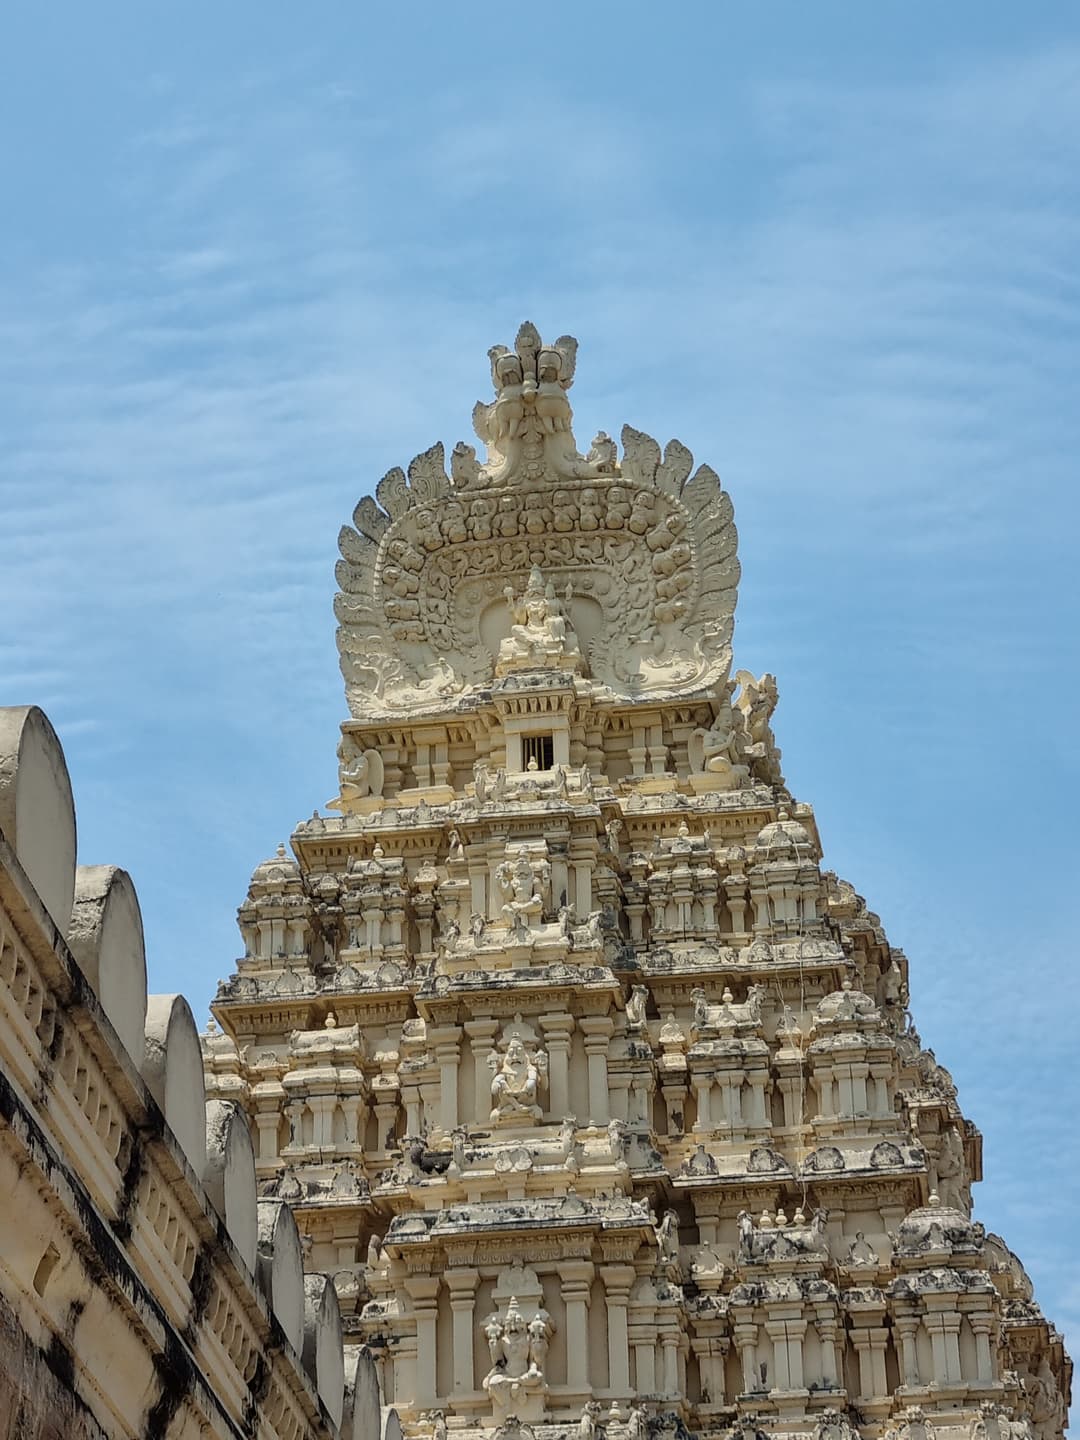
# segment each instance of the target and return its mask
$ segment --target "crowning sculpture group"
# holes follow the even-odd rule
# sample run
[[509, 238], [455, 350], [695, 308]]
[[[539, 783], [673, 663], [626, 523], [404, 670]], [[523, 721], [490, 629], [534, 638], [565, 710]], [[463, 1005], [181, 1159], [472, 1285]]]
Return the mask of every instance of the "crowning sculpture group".
[[822, 1440], [1053, 1440], [1062, 1434], [1071, 1366], [1016, 1257], [970, 1216], [982, 1145], [947, 1073], [922, 1045], [908, 1009], [907, 961], [851, 886], [823, 868], [813, 811], [788, 793], [772, 728], [776, 681], [730, 668], [738, 567], [732, 507], [713, 470], [631, 428], [577, 452], [568, 397], [578, 346], [567, 336], [548, 346], [525, 324], [512, 347], [490, 351], [495, 398], [473, 412], [486, 457], [458, 444], [446, 472], [441, 445], [386, 475], [340, 535], [338, 642], [350, 713], [342, 728], [339, 793], [255, 873], [239, 917], [246, 952], [213, 1004], [221, 1030], [203, 1037], [208, 1089], [249, 1111], [263, 1192], [289, 1198], [304, 1238], [307, 1269], [334, 1278], [349, 1340], [376, 1357], [383, 1400], [409, 1436], [596, 1437], [800, 1435]]

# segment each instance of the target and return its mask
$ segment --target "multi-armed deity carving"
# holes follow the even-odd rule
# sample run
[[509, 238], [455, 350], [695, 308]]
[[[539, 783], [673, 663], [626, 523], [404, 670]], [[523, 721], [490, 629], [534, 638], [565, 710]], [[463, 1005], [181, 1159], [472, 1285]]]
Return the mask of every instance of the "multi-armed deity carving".
[[481, 1327], [489, 1349], [490, 1367], [482, 1383], [491, 1400], [496, 1423], [510, 1419], [529, 1421], [541, 1419], [547, 1383], [546, 1373], [548, 1350], [555, 1327], [545, 1306], [534, 1272], [519, 1266], [502, 1278], [504, 1285], [517, 1274], [532, 1282], [529, 1296], [511, 1294], [500, 1312], [493, 1312]]
[[502, 916], [514, 936], [522, 935], [528, 940], [528, 930], [539, 925], [546, 908], [550, 906], [551, 890], [551, 866], [545, 855], [532, 853], [523, 846], [509, 855], [497, 869], [495, 877], [504, 902], [501, 907]]
[[493, 1107], [491, 1113], [491, 1124], [512, 1126], [528, 1125], [543, 1118], [543, 1110], [538, 1101], [541, 1088], [546, 1084], [547, 1061], [545, 1052], [537, 1046], [535, 1033], [518, 1018], [504, 1029], [502, 1054], [493, 1050], [487, 1061], [492, 1071], [491, 1092]]
[[[501, 641], [496, 666], [496, 674], [503, 675], [517, 670], [547, 667], [577, 671], [581, 665], [581, 656], [576, 635], [567, 625], [563, 607], [555, 594], [553, 584], [545, 582], [538, 567], [533, 566], [523, 593], [517, 597], [512, 586], [505, 587], [504, 593], [512, 618], [509, 635]], [[572, 587], [568, 582], [566, 604], [570, 603]]]
[[441, 444], [414, 459], [407, 475], [394, 469], [377, 485], [377, 500], [362, 499], [340, 537], [338, 640], [350, 708], [360, 718], [422, 710], [508, 671], [557, 664], [586, 673], [620, 695], [687, 693], [727, 678], [739, 568], [731, 504], [712, 469], [701, 465], [691, 476], [692, 456], [677, 440], [662, 448], [646, 434], [624, 428], [622, 461], [612, 440], [600, 434], [585, 457], [575, 449], [568, 392], [573, 379], [577, 343], [567, 336], [546, 347], [533, 326], [522, 325], [513, 348], [491, 351], [495, 401], [477, 406], [473, 422], [488, 451], [482, 464], [468, 445], [455, 448], [448, 476]]

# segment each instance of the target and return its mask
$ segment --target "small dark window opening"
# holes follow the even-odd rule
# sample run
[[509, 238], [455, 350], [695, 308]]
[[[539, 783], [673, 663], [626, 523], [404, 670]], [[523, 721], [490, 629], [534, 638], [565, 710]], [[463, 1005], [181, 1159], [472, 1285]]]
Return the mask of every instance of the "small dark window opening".
[[549, 770], [553, 767], [553, 737], [550, 733], [539, 735], [526, 735], [522, 737], [522, 757], [524, 769]]

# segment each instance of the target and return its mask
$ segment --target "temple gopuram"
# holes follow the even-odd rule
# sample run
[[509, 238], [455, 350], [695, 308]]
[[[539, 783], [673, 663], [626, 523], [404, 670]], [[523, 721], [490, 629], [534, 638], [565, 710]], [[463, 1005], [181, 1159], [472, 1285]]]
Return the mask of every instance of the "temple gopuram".
[[348, 1342], [374, 1358], [386, 1432], [434, 1440], [628, 1440], [792, 1436], [831, 1440], [1057, 1440], [1065, 1424], [1072, 1367], [1019, 1259], [972, 1216], [972, 1187], [982, 1176], [981, 1137], [911, 1018], [907, 960], [851, 885], [826, 868], [812, 808], [789, 791], [773, 729], [777, 682], [731, 666], [739, 566], [732, 504], [713, 469], [631, 427], [578, 451], [569, 400], [578, 344], [523, 324], [513, 346], [489, 351], [494, 398], [472, 414], [482, 448], [436, 445], [384, 477], [339, 534], [338, 644], [349, 714], [341, 726], [338, 793], [255, 870], [238, 918], [245, 953], [217, 993], [203, 1047], [208, 1096], [237, 1103], [251, 1119], [260, 1196], [292, 1207], [309, 1275], [333, 1280]]

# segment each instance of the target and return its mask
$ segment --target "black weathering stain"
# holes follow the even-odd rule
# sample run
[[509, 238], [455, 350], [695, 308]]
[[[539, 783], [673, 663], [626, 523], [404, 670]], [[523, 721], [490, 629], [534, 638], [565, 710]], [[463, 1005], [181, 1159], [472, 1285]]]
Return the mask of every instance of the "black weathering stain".
[[[201, 1377], [185, 1339], [193, 1336], [205, 1310], [212, 1288], [212, 1260], [201, 1251], [192, 1280], [192, 1312], [183, 1338], [176, 1333], [159, 1301], [135, 1273], [121, 1245], [130, 1233], [130, 1221], [125, 1218], [115, 1230], [103, 1221], [80, 1180], [60, 1160], [35, 1116], [6, 1074], [0, 1069], [0, 1117], [18, 1137], [47, 1181], [66, 1193], [84, 1233], [75, 1241], [87, 1273], [98, 1285], [111, 1281], [130, 1303], [150, 1309], [165, 1335], [164, 1351], [152, 1358], [160, 1392], [147, 1414], [141, 1433], [144, 1440], [162, 1440], [184, 1400], [196, 1389]], [[49, 1369], [77, 1400], [75, 1386], [76, 1364], [69, 1344], [55, 1334], [43, 1356]], [[140, 1146], [136, 1138], [129, 1157], [122, 1186], [122, 1210], [126, 1218], [132, 1210], [141, 1166]], [[254, 1425], [241, 1429], [219, 1408], [217, 1415], [227, 1435], [253, 1434]], [[83, 1307], [72, 1306], [69, 1328], [73, 1330]]]

